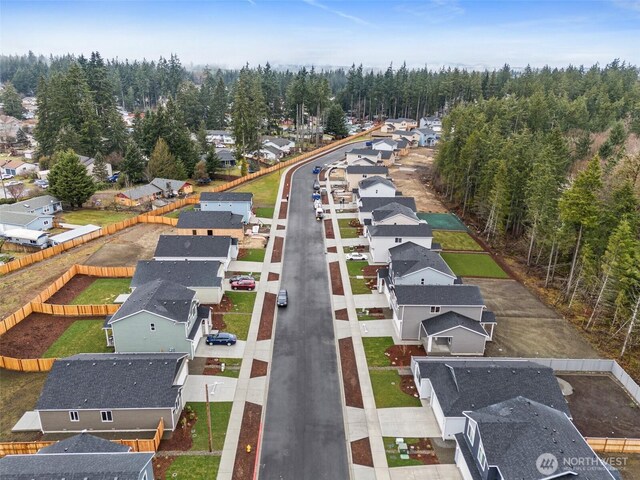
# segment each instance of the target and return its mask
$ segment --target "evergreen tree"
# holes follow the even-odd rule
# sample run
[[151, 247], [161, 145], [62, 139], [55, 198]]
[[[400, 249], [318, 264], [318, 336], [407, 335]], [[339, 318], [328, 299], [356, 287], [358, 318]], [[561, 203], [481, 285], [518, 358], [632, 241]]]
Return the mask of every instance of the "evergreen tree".
[[209, 110], [207, 118], [207, 127], [210, 129], [224, 129], [227, 123], [226, 116], [229, 104], [227, 91], [221, 71], [219, 69], [216, 75], [215, 86], [212, 98], [209, 104]]
[[0, 100], [3, 104], [3, 109], [5, 114], [22, 120], [25, 110], [22, 105], [21, 97], [15, 88], [12, 83], [5, 84], [3, 89], [0, 93]]
[[259, 79], [245, 66], [241, 71], [234, 89], [234, 97], [232, 113], [232, 125], [237, 154], [241, 159], [248, 153], [257, 150], [260, 144], [259, 140], [261, 129], [263, 125], [265, 108], [261, 85]]
[[345, 121], [345, 115], [343, 109], [337, 102], [329, 108], [325, 131], [328, 134], [338, 138], [344, 137], [348, 134], [348, 130]]
[[140, 150], [134, 142], [130, 142], [127, 147], [124, 159], [120, 166], [121, 170], [131, 183], [137, 183], [143, 181], [144, 175], [145, 163]]
[[210, 178], [207, 171], [207, 164], [206, 160], [203, 159], [196, 163], [194, 171], [194, 178], [198, 180], [204, 180]]
[[206, 163], [206, 167], [209, 178], [213, 179], [216, 173], [221, 167], [221, 162], [218, 156], [214, 147], [212, 145], [208, 151], [205, 159]]
[[96, 186], [93, 180], [86, 170], [85, 166], [81, 163], [78, 155], [72, 150], [68, 150], [59, 152], [55, 155], [55, 162], [50, 171], [48, 177], [49, 185], [48, 189], [51, 194], [62, 201], [71, 205], [71, 207], [80, 207], [96, 192]]
[[206, 153], [207, 149], [208, 149], [207, 134], [205, 123], [204, 121], [201, 121], [197, 130], [196, 135], [200, 153]]
[[93, 175], [97, 182], [102, 183], [106, 183], [108, 176], [108, 172], [104, 156], [102, 153], [99, 152], [95, 155], [94, 160]]
[[171, 153], [167, 144], [163, 138], [159, 138], [149, 160], [148, 167], [147, 165], [149, 179], [158, 178], [156, 177], [164, 178], [182, 180], [187, 178], [184, 167], [180, 161]]
[[27, 145], [29, 144], [29, 140], [26, 134], [22, 128], [19, 128], [16, 135], [16, 143], [20, 144], [21, 145]]

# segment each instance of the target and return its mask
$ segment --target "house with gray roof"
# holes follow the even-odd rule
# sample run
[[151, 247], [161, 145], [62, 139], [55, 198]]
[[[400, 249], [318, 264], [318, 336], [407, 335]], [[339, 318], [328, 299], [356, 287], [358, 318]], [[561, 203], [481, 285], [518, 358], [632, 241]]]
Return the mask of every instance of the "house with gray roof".
[[242, 216], [242, 222], [246, 224], [250, 222], [253, 205], [253, 193], [249, 192], [202, 192], [200, 195], [200, 211], [216, 211], [220, 212], [227, 211]]
[[412, 357], [411, 370], [420, 399], [428, 400], [439, 425], [443, 439], [453, 439], [454, 435], [463, 432], [466, 423], [465, 412], [476, 410], [519, 396], [525, 396], [571, 416], [568, 406], [553, 370], [536, 362], [522, 359], [488, 359], [480, 357], [467, 359], [428, 357]]
[[391, 203], [397, 203], [405, 206], [409, 208], [414, 212], [417, 211], [415, 199], [412, 197], [407, 197], [396, 195], [397, 196], [379, 197], [361, 197], [357, 199], [358, 213], [358, 218], [361, 224], [366, 224], [372, 217], [372, 212]]
[[[136, 287], [116, 313], [106, 319], [104, 326], [108, 346], [113, 346], [117, 353], [147, 352], [181, 352], [193, 358], [200, 339], [211, 331], [211, 308], [201, 306], [195, 291], [179, 284], [162, 279], [154, 279]], [[192, 266], [199, 264], [206, 262], [192, 262]]]
[[279, 137], [269, 136], [265, 136], [262, 140], [263, 146], [269, 146], [278, 149], [288, 155], [294, 147], [295, 149], [295, 142], [291, 140]]
[[42, 433], [93, 432], [126, 432], [155, 431], [162, 418], [165, 430], [171, 431], [175, 429], [184, 404], [182, 392], [188, 372], [187, 354], [179, 353], [150, 353], [108, 354], [80, 354], [56, 360], [46, 379], [35, 409], [38, 414]]
[[[80, 162], [86, 169], [89, 175], [94, 176], [94, 172], [95, 158], [81, 155], [78, 155]], [[113, 176], [113, 171], [112, 166], [109, 162], [105, 162], [106, 171], [108, 176]]]
[[[234, 152], [225, 148], [220, 149], [216, 149], [216, 153], [220, 161], [223, 168], [231, 168], [236, 166], [237, 161]], [[202, 155], [201, 159], [206, 159], [206, 155]]]
[[405, 130], [417, 127], [417, 122], [415, 119], [400, 117], [402, 118], [390, 118], [385, 120], [384, 124], [381, 128], [381, 132], [386, 133], [391, 133], [397, 130]]
[[158, 240], [154, 254], [154, 260], [175, 261], [217, 261], [221, 263], [225, 271], [228, 269], [230, 261], [237, 259], [238, 251], [238, 239], [228, 236], [196, 236], [174, 235], [161, 235]]
[[345, 157], [346, 161], [348, 165], [352, 165], [356, 161], [362, 159], [366, 159], [375, 164], [382, 161], [380, 151], [375, 150], [371, 149], [353, 149], [346, 152]]
[[396, 202], [393, 202], [375, 209], [371, 213], [371, 225], [416, 225], [420, 223], [426, 223], [426, 221], [419, 219], [414, 211], [410, 207]]
[[376, 150], [393, 152], [397, 149], [397, 145], [396, 141], [391, 138], [386, 138], [382, 139], [376, 140], [372, 142], [372, 149]]
[[411, 131], [414, 132], [419, 136], [418, 142], [418, 146], [425, 147], [430, 147], [435, 146], [440, 137], [435, 131], [427, 127], [422, 128], [418, 128]]
[[534, 479], [597, 480], [617, 480], [621, 478], [618, 471], [599, 457], [576, 428], [566, 412], [524, 396], [517, 396], [481, 408], [477, 407], [464, 413], [466, 422], [463, 432], [455, 434], [456, 448], [455, 460], [463, 479], [484, 480]]
[[[410, 242], [428, 249], [440, 249], [439, 245], [433, 243], [433, 235], [431, 227], [425, 222], [421, 221], [415, 224], [407, 223], [403, 224], [385, 223], [373, 225], [371, 224], [366, 225], [364, 234], [368, 241], [372, 262], [377, 263], [387, 263], [389, 260], [389, 250], [394, 247]], [[398, 214], [393, 218], [401, 218]]]
[[129, 206], [136, 206], [151, 202], [162, 196], [162, 190], [151, 184], [145, 184], [126, 189], [116, 194], [115, 199], [116, 203]]
[[374, 176], [388, 177], [388, 167], [375, 165], [350, 165], [346, 167], [346, 173], [347, 189], [351, 191], [358, 187], [358, 183], [362, 180]]
[[219, 304], [223, 294], [223, 280], [225, 272], [222, 262], [216, 261], [165, 260], [143, 260], [138, 262], [131, 283], [131, 289], [135, 289], [157, 279], [169, 281], [186, 287], [196, 293], [195, 298], [202, 304]]
[[21, 229], [45, 231], [53, 227], [54, 214], [63, 210], [61, 201], [50, 195], [44, 195], [11, 204], [0, 205], [0, 236], [10, 230]]
[[371, 197], [392, 197], [396, 196], [396, 185], [389, 179], [382, 176], [371, 176], [361, 180], [358, 184], [358, 196], [362, 198]]
[[240, 241], [244, 236], [244, 223], [242, 215], [226, 211], [184, 211], [180, 213], [176, 227], [176, 233], [181, 235], [226, 236], [232, 236]]
[[48, 446], [44, 447], [37, 452], [39, 454], [90, 453], [125, 453], [131, 451], [131, 447], [114, 442], [84, 432], [59, 441]]
[[168, 198], [174, 197], [180, 195], [185, 195], [193, 192], [193, 185], [189, 182], [183, 180], [179, 180], [163, 178], [155, 178], [149, 183], [159, 189], [163, 197]]

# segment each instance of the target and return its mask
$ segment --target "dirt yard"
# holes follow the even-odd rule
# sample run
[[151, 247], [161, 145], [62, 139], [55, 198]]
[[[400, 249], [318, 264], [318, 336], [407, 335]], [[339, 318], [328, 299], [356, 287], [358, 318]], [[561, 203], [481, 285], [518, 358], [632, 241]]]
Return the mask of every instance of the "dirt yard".
[[86, 275], [76, 275], [59, 290], [46, 301], [46, 303], [53, 304], [70, 304], [80, 293], [91, 285], [98, 277], [94, 277]]
[[[238, 442], [232, 477], [233, 480], [244, 480], [253, 478], [256, 459], [257, 445], [259, 434], [262, 410], [262, 406], [249, 402], [245, 402], [244, 412]], [[245, 449], [247, 445], [251, 445], [251, 450], [249, 454]]]
[[640, 438], [640, 408], [617, 381], [609, 375], [559, 375], [559, 377], [568, 382], [573, 387], [573, 393], [566, 397], [575, 424], [582, 435], [592, 437], [633, 438]]
[[445, 213], [448, 211], [435, 195], [424, 186], [428, 183], [435, 150], [430, 148], [418, 148], [410, 151], [410, 154], [397, 160], [395, 165], [389, 169], [389, 174], [392, 178], [398, 189], [402, 192], [403, 196], [414, 197], [416, 201], [416, 205], [419, 212], [436, 213]]
[[568, 321], [559, 317], [555, 312], [543, 304], [521, 284], [513, 280], [478, 279], [473, 278], [465, 283], [479, 286], [488, 308], [496, 314], [498, 322], [494, 332], [493, 342], [487, 342], [486, 356], [578, 358], [599, 358], [598, 354]]
[[351, 443], [351, 447], [353, 463], [358, 465], [362, 465], [370, 467], [373, 467], [373, 459], [370, 444], [369, 437], [366, 437], [359, 440], [353, 441]]
[[263, 304], [257, 339], [258, 341], [272, 339], [273, 324], [275, 313], [277, 295], [273, 293], [266, 293]]
[[339, 340], [340, 362], [342, 371], [342, 375], [344, 387], [345, 401], [346, 406], [359, 408], [363, 408], [363, 400], [359, 380], [353, 344], [351, 336]]

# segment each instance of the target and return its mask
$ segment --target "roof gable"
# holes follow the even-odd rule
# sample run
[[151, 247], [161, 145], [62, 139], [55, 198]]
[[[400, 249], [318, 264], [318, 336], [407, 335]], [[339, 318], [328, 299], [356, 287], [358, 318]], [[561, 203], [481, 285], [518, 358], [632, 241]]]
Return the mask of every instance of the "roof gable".
[[221, 258], [228, 257], [230, 249], [233, 243], [232, 237], [228, 236], [204, 236], [170, 235], [161, 235], [158, 240], [155, 252], [153, 257], [174, 257], [197, 258]]

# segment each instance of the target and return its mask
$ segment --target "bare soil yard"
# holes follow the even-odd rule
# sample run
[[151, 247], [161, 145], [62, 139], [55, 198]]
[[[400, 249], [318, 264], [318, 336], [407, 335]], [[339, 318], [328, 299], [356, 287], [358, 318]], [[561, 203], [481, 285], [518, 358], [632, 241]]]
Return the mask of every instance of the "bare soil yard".
[[448, 211], [440, 201], [435, 194], [425, 188], [424, 184], [428, 184], [435, 150], [428, 148], [418, 148], [413, 150], [412, 149], [410, 154], [399, 159], [396, 164], [389, 169], [389, 174], [392, 178], [398, 189], [402, 192], [403, 196], [414, 197], [418, 211], [422, 212], [441, 213], [445, 213]]
[[252, 366], [250, 374], [250, 378], [260, 377], [262, 376], [266, 376], [268, 368], [268, 363], [264, 361], [256, 359], [253, 359]]
[[361, 439], [351, 442], [351, 447], [353, 462], [354, 464], [367, 466], [369, 467], [373, 467], [373, 459], [371, 450], [369, 437], [365, 437]]
[[257, 339], [258, 341], [271, 339], [272, 335], [274, 316], [275, 316], [276, 294], [266, 292], [263, 304]]
[[284, 238], [279, 236], [274, 238], [274, 245], [272, 253], [271, 262], [276, 263], [281, 262], [282, 258], [284, 241]]
[[359, 408], [363, 408], [363, 402], [360, 384], [358, 374], [353, 344], [351, 336], [339, 340], [340, 361], [344, 386], [345, 402], [346, 406]]
[[71, 280], [64, 285], [61, 289], [48, 299], [46, 303], [59, 305], [66, 304], [70, 304], [78, 295], [95, 281], [97, 277], [94, 277], [86, 275], [75, 275]]
[[[262, 406], [249, 402], [245, 402], [244, 412], [238, 441], [232, 480], [244, 480], [253, 478], [256, 458], [257, 446], [262, 410]], [[245, 449], [247, 445], [251, 445], [251, 451], [249, 454]]]

